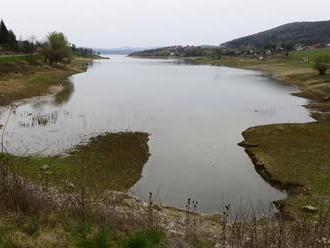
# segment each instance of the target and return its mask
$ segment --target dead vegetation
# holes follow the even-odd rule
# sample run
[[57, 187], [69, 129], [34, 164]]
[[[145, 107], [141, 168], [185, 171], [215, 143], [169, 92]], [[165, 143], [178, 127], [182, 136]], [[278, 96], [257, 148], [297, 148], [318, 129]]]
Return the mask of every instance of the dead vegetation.
[[[206, 215], [198, 213], [198, 202], [188, 198], [185, 211], [160, 206], [153, 201], [153, 193], [149, 194], [149, 201], [145, 203], [134, 199], [123, 193], [109, 191], [102, 194], [98, 194], [81, 184], [77, 185], [69, 181], [63, 182], [63, 190], [59, 191], [51, 186], [40, 187], [12, 172], [12, 166], [16, 172], [20, 165], [12, 157], [2, 154], [0, 158], [1, 167], [0, 186], [0, 201], [1, 205], [0, 228], [0, 243], [6, 243], [8, 247], [52, 247], [56, 246], [69, 247], [233, 247], [328, 247], [330, 243], [330, 209], [326, 206], [320, 210], [306, 209], [298, 218], [289, 220], [279, 213], [275, 216], [266, 218], [256, 218], [258, 210], [250, 206], [242, 207], [240, 211], [233, 211], [229, 204], [225, 206], [225, 211], [220, 215]], [[265, 212], [269, 211], [264, 207]]]

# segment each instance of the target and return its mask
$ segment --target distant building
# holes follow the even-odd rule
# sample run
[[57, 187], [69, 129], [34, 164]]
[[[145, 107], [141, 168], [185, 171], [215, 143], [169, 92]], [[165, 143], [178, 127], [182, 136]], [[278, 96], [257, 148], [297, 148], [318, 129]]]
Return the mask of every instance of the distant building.
[[278, 46], [274, 49], [277, 51], [283, 51], [285, 49], [282, 47]]
[[296, 44], [294, 48], [296, 51], [301, 51], [305, 50], [305, 48], [303, 44]]
[[271, 55], [272, 54], [272, 50], [270, 49], [266, 49], [265, 52], [266, 55]]
[[306, 50], [311, 50], [323, 48], [327, 47], [327, 45], [322, 43], [317, 43], [319, 44], [315, 44], [310, 46], [306, 46], [305, 49]]

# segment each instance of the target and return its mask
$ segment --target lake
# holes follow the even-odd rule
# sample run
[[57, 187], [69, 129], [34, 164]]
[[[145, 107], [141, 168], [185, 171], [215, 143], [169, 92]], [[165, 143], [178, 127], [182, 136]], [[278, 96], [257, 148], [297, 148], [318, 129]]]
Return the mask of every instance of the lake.
[[[289, 122], [304, 122], [311, 121], [309, 113], [302, 105], [307, 104], [307, 100], [290, 95], [297, 90], [292, 86], [275, 81], [256, 71], [201, 65], [191, 65], [180, 63], [176, 60], [146, 59], [131, 58], [123, 56], [111, 56], [110, 60], [95, 61], [87, 72], [70, 77], [63, 92], [54, 96], [50, 96], [33, 99], [17, 107], [10, 116], [4, 139], [8, 151], [15, 154], [26, 155], [30, 154], [49, 155], [60, 154], [93, 136], [106, 132], [129, 131], [144, 131], [150, 134], [149, 145], [151, 156], [144, 168], [141, 179], [131, 188], [130, 194], [147, 200], [149, 192], [153, 192], [158, 201], [166, 205], [184, 208], [188, 197], [199, 202], [198, 209], [202, 212], [211, 212], [222, 211], [224, 203], [259, 203], [266, 205], [277, 199], [285, 198], [286, 194], [272, 187], [259, 176], [244, 149], [236, 144], [242, 140], [242, 131], [250, 127], [263, 124]], [[3, 108], [1, 116], [1, 123], [5, 123], [9, 113], [8, 108]]]

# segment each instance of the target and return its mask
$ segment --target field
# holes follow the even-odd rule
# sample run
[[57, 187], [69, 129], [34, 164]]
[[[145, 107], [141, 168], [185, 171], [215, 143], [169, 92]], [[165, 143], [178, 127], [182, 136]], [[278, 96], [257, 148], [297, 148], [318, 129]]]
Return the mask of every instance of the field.
[[0, 55], [0, 63], [9, 62], [26, 61], [36, 61], [41, 59], [43, 58], [39, 55], [35, 54], [36, 55]]
[[315, 57], [326, 54], [329, 55], [330, 55], [330, 48], [324, 48], [320, 49], [311, 50], [301, 51], [296, 51], [290, 52], [290, 56], [289, 54], [290, 59], [296, 60], [298, 61], [302, 61], [304, 57], [309, 57], [312, 61]]

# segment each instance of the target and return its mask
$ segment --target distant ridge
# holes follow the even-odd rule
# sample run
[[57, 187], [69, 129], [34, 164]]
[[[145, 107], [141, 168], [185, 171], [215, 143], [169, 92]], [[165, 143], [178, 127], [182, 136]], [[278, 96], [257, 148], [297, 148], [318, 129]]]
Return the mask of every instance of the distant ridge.
[[317, 22], [296, 22], [287, 24], [265, 31], [261, 32], [251, 35], [240, 38], [221, 44], [221, 46], [226, 47], [234, 48], [245, 47], [254, 47], [259, 48], [264, 47], [270, 45], [281, 45], [289, 43], [294, 44], [311, 45], [321, 43], [330, 43], [330, 21], [319, 21]]
[[101, 53], [102, 54], [107, 54], [111, 55], [111, 54], [115, 55], [116, 54], [127, 55], [131, 53], [132, 53], [149, 49], [153, 48], [151, 47], [144, 47], [146, 48], [138, 47], [122, 47], [118, 48], [111, 48], [107, 49], [101, 48], [95, 48], [94, 50]]

